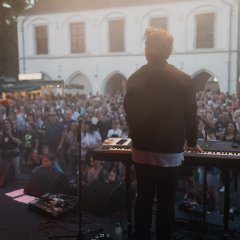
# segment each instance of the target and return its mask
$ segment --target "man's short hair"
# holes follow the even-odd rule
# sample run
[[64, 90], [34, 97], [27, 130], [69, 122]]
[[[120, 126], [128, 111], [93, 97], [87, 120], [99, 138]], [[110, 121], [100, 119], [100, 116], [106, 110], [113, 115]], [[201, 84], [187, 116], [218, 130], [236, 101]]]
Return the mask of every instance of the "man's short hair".
[[145, 51], [146, 57], [148, 61], [153, 60], [153, 61], [164, 60], [168, 59], [172, 51], [173, 45], [173, 37], [171, 33], [166, 30], [162, 28], [150, 28], [145, 31]]

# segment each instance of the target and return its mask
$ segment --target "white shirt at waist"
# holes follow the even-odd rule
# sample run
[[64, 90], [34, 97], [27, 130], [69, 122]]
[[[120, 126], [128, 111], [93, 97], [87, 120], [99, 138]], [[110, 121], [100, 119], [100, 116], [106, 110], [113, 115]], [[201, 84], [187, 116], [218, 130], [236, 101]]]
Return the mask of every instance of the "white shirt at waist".
[[162, 167], [176, 167], [181, 165], [184, 159], [184, 156], [183, 152], [179, 153], [161, 153], [144, 151], [136, 149], [133, 148], [132, 151], [133, 158], [133, 162], [140, 164], [144, 164]]

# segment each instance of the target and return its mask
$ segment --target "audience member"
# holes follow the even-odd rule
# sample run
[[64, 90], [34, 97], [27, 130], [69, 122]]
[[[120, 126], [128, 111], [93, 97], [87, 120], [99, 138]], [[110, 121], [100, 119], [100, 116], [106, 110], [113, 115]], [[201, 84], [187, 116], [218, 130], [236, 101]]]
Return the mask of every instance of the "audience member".
[[20, 132], [13, 128], [13, 124], [9, 119], [5, 119], [3, 122], [3, 128], [0, 140], [1, 156], [2, 154], [1, 158], [4, 160], [11, 161], [13, 164], [15, 168], [16, 175], [17, 177], [20, 173], [20, 147], [22, 143], [21, 139], [20, 135], [21, 136]]
[[116, 137], [117, 138], [121, 137], [122, 133], [122, 131], [120, 127], [119, 121], [117, 120], [113, 120], [112, 123], [112, 127], [108, 132], [107, 136], [108, 138], [112, 137]]
[[79, 131], [78, 130], [78, 123], [76, 122], [72, 122], [70, 131], [68, 133], [66, 139], [67, 150], [68, 162], [69, 175], [70, 181], [75, 182], [77, 182], [77, 175], [79, 156], [79, 139], [80, 139], [78, 135]]
[[39, 143], [38, 139], [38, 135], [34, 127], [34, 123], [30, 121], [31, 122], [26, 122], [26, 131], [23, 138], [23, 148], [25, 164], [31, 168], [35, 166], [38, 162], [37, 161], [37, 155], [38, 143]]
[[85, 164], [89, 164], [90, 161], [93, 148], [94, 148], [102, 142], [102, 139], [100, 134], [95, 125], [93, 125], [91, 121], [85, 121], [87, 122], [83, 122], [81, 135], [81, 158], [84, 160]]
[[42, 168], [49, 169], [47, 170], [52, 171], [56, 173], [63, 174], [65, 173], [59, 164], [55, 154], [50, 151], [49, 151], [48, 147], [44, 147], [43, 152], [43, 154], [41, 158], [41, 165], [35, 167], [32, 171], [35, 172]]
[[57, 114], [55, 111], [51, 111], [48, 116], [48, 121], [46, 121], [44, 135], [45, 145], [47, 145], [52, 153], [56, 155], [57, 158], [60, 162], [61, 167], [66, 170], [66, 165], [64, 152], [65, 148], [64, 143], [65, 145], [66, 130], [64, 127], [63, 123], [58, 120]]
[[[50, 129], [50, 118], [56, 118], [50, 115], [57, 112], [58, 116], [54, 121], [58, 122], [63, 121], [59, 125], [63, 125], [64, 118], [63, 114], [70, 110], [76, 112], [72, 117], [76, 122], [77, 116], [81, 116], [82, 122], [94, 120], [94, 127], [100, 134], [102, 140], [105, 140], [109, 131], [112, 127], [111, 123], [118, 120], [118, 127], [122, 132], [121, 137], [128, 137], [128, 127], [125, 123], [125, 114], [123, 110], [123, 101], [124, 93], [119, 91], [113, 94], [100, 95], [99, 93], [86, 95], [77, 93], [77, 95], [65, 94], [65, 96], [49, 94], [36, 94], [30, 98], [23, 95], [13, 99], [13, 103], [7, 112], [5, 107], [1, 105], [0, 118], [1, 131], [5, 134], [4, 126], [4, 120], [9, 119], [12, 123], [12, 131], [20, 143], [16, 145], [18, 150], [12, 155], [16, 154], [23, 163], [27, 161], [24, 153], [26, 150], [24, 144], [24, 136], [26, 133], [26, 122], [34, 121], [34, 126], [38, 134], [37, 139], [39, 139], [38, 150], [39, 155], [43, 154], [42, 149], [47, 140], [50, 144], [49, 146], [57, 144], [56, 149], [60, 144], [61, 148], [57, 151], [59, 160], [65, 162], [64, 152], [64, 148], [66, 137], [66, 132], [63, 126], [57, 129], [55, 125], [52, 132]], [[197, 92], [197, 104], [200, 115], [204, 117], [215, 130], [207, 133], [207, 140], [209, 141], [215, 138], [219, 140], [226, 141], [232, 139], [231, 134], [226, 133], [232, 129], [226, 131], [228, 123], [234, 121], [239, 131], [240, 111], [239, 97], [236, 95], [232, 95], [218, 91], [205, 90]], [[198, 176], [195, 170], [191, 172], [189, 185], [195, 188], [198, 181], [194, 183]], [[203, 122], [199, 120], [199, 138], [205, 139], [205, 127]], [[104, 164], [104, 170], [106, 166], [109, 174], [115, 165], [113, 163], [109, 168], [109, 164]], [[1, 151], [3, 155], [7, 152], [0, 139]], [[60, 140], [64, 131], [63, 142], [54, 140], [61, 136]], [[44, 135], [46, 126], [51, 136]], [[65, 164], [66, 172], [70, 172], [70, 167]], [[19, 172], [23, 166], [19, 164], [17, 172]], [[238, 138], [239, 133], [235, 136]], [[15, 160], [17, 164], [19, 160]]]

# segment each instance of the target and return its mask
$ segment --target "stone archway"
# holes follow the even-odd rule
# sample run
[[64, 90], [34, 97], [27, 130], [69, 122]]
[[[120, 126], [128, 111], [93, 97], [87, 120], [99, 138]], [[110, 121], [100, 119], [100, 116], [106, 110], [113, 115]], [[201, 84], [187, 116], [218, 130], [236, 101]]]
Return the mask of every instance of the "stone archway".
[[124, 92], [126, 87], [126, 81], [127, 81], [125, 77], [118, 73], [112, 75], [107, 81], [105, 85], [104, 92], [104, 94], [112, 94], [110, 95], [116, 94], [114, 93], [121, 91], [119, 92]]
[[92, 87], [90, 82], [88, 78], [82, 74], [80, 73], [78, 73], [72, 77], [65, 86], [65, 93], [70, 94], [74, 94], [78, 93], [83, 94], [90, 94], [88, 93], [92, 92]]
[[193, 86], [197, 93], [197, 91], [210, 90], [214, 92], [220, 90], [220, 87], [218, 81], [214, 76], [209, 73], [205, 71], [201, 71], [192, 78]]

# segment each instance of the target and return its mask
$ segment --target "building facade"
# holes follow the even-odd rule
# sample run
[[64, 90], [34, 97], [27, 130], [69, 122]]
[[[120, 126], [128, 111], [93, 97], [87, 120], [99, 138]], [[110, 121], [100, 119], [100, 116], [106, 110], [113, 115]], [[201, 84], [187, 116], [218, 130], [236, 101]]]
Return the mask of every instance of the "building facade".
[[66, 87], [66, 91], [85, 93], [94, 93], [98, 92], [102, 94], [113, 93], [118, 90], [122, 90], [129, 76], [147, 61], [144, 56], [144, 32], [149, 26], [167, 28], [174, 36], [174, 46], [173, 53], [168, 61], [192, 76], [195, 87], [199, 90], [212, 85], [223, 92], [237, 93], [238, 89], [240, 68], [239, 23], [239, 0], [233, 0], [134, 0], [123, 1], [110, 0], [90, 0], [39, 0], [30, 11], [18, 18], [19, 69], [21, 73], [31, 73], [42, 72], [45, 80], [64, 80]]

